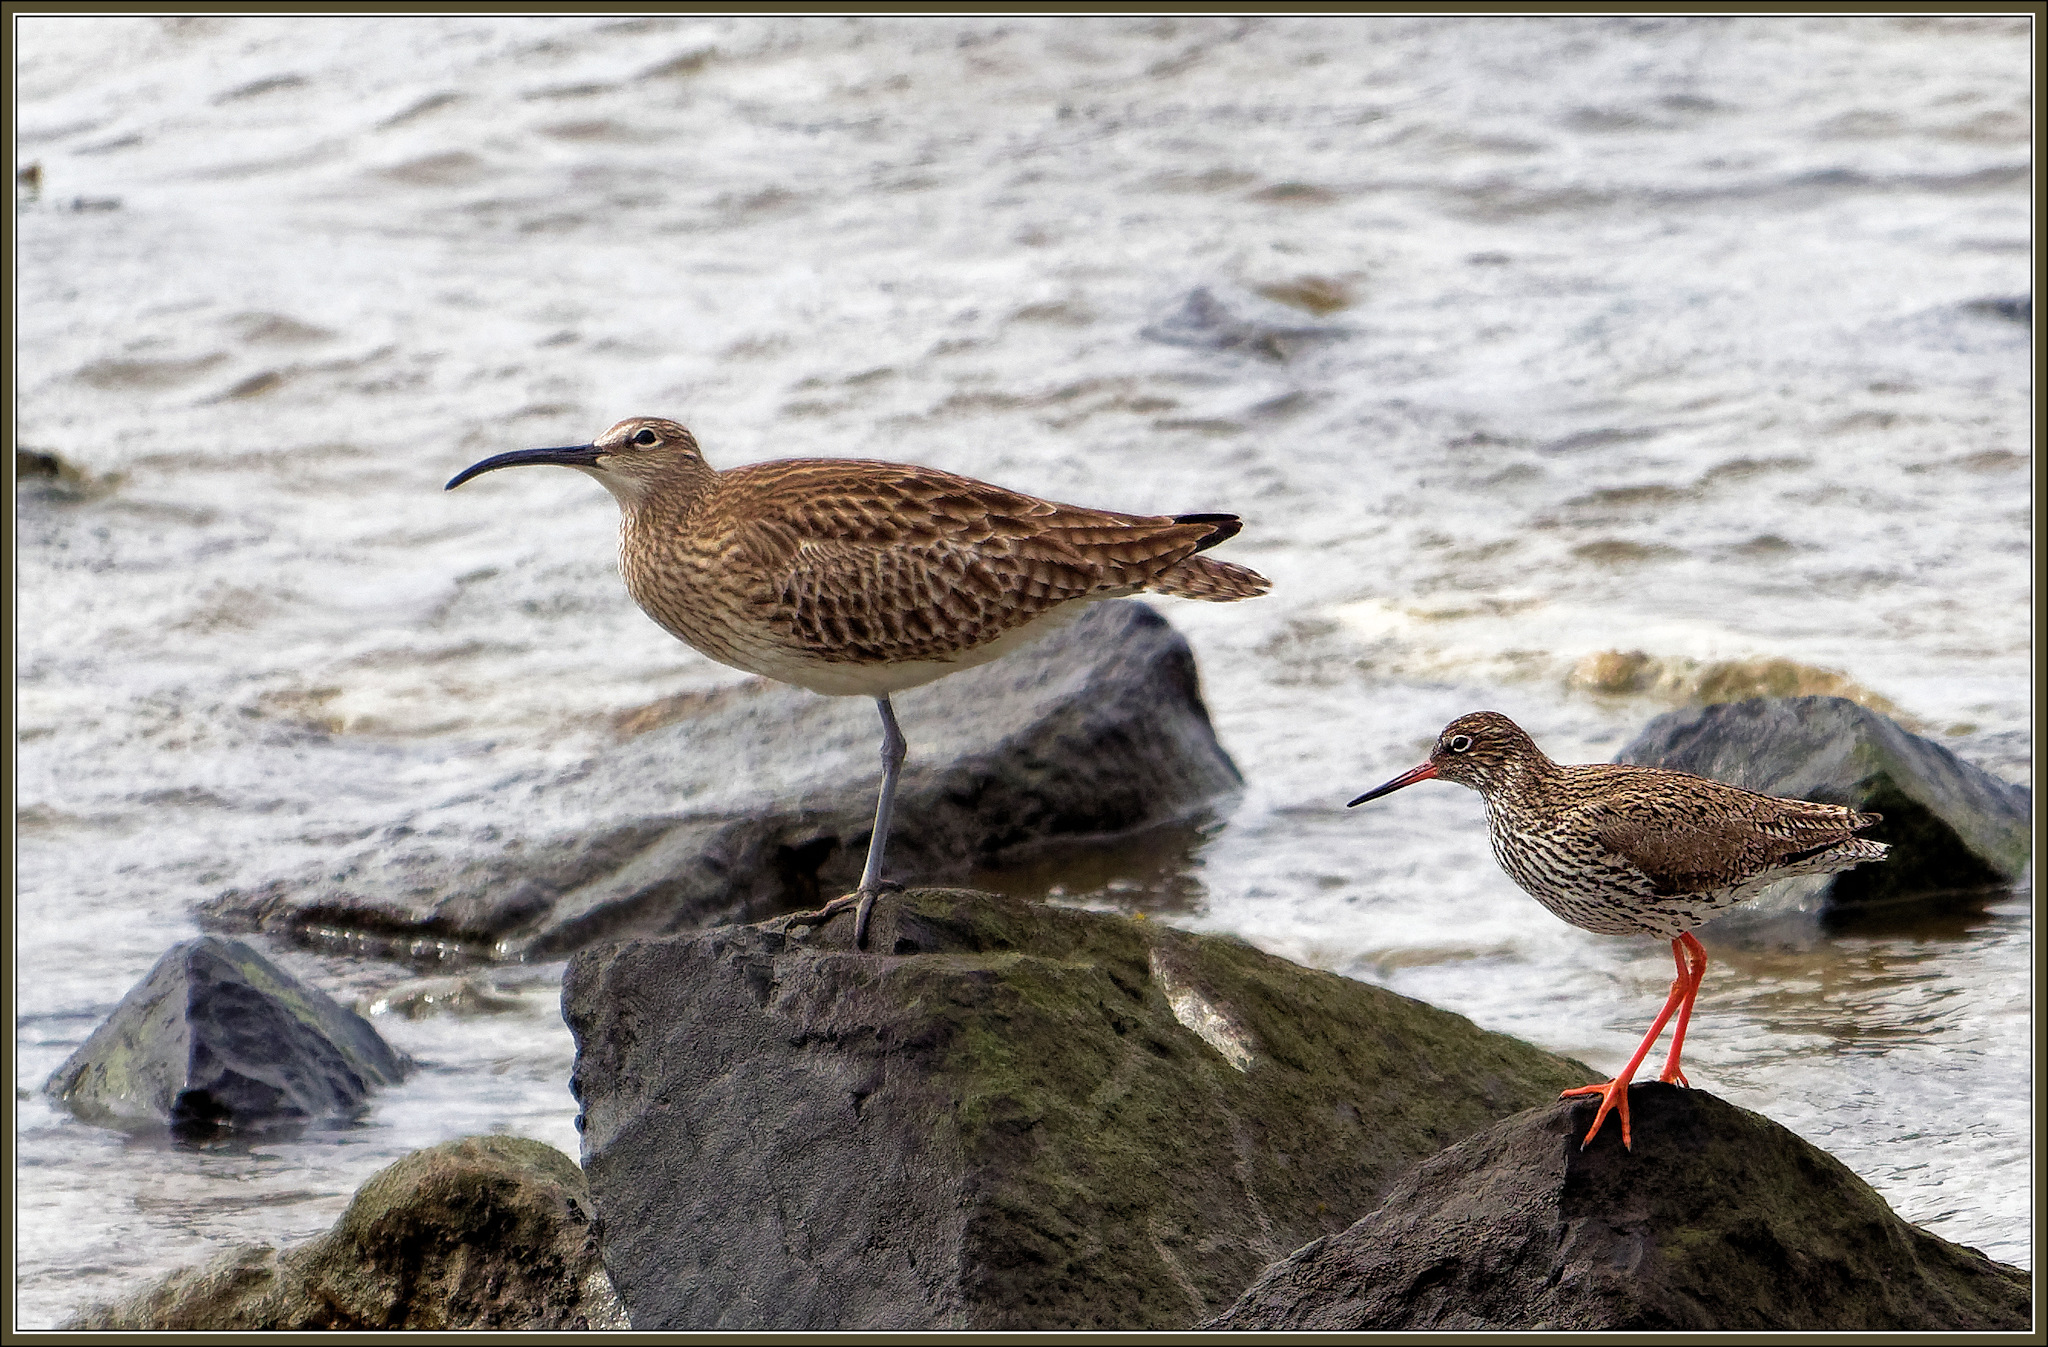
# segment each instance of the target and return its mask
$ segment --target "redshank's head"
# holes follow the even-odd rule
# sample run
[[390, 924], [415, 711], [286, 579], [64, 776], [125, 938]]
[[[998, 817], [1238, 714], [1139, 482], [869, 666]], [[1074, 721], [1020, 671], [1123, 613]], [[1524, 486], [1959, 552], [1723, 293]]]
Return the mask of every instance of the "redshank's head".
[[475, 463], [449, 481], [445, 488], [450, 490], [483, 473], [505, 467], [529, 465], [556, 465], [574, 467], [595, 478], [626, 506], [635, 505], [651, 491], [667, 482], [686, 481], [710, 473], [692, 433], [678, 422], [658, 418], [631, 418], [618, 422], [590, 444], [506, 452]]
[[1349, 802], [1352, 807], [1424, 780], [1439, 779], [1455, 782], [1485, 793], [1504, 786], [1517, 772], [1546, 760], [1529, 736], [1507, 717], [1495, 712], [1471, 712], [1456, 719], [1443, 729], [1427, 761]]

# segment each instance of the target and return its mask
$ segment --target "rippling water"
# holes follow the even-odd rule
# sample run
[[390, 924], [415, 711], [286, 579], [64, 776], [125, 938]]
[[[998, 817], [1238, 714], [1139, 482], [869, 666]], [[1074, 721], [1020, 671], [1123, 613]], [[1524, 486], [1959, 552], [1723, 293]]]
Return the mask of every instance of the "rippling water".
[[[1956, 751], [2015, 781], [2029, 775], [2029, 35], [2025, 20], [1850, 18], [1611, 19], [55, 18], [17, 19], [19, 289], [18, 438], [85, 476], [17, 500], [17, 1320], [28, 1327], [237, 1241], [317, 1234], [365, 1176], [416, 1145], [499, 1127], [575, 1149], [567, 1040], [546, 967], [504, 975], [525, 1010], [486, 1021], [380, 1018], [387, 1037], [430, 1065], [353, 1128], [203, 1150], [126, 1138], [50, 1110], [39, 1085], [220, 889], [298, 872], [414, 807], [588, 752], [615, 711], [737, 676], [678, 647], [634, 609], [615, 578], [611, 501], [572, 473], [506, 474], [452, 497], [439, 484], [487, 452], [582, 441], [628, 413], [684, 419], [720, 466], [795, 454], [899, 458], [1126, 511], [1238, 510], [1247, 526], [1227, 550], [1277, 582], [1256, 604], [1164, 606], [1197, 647], [1212, 713], [1249, 789], [1206, 834], [991, 881], [1140, 908], [1419, 996], [1605, 1068], [1624, 1060], [1671, 976], [1662, 944], [1590, 936], [1549, 918], [1493, 867], [1476, 795], [1430, 786], [1348, 813], [1341, 802], [1411, 764], [1455, 713], [1504, 709], [1561, 759], [1610, 757], [1668, 698], [1593, 690], [1591, 656], [1640, 650], [1673, 692], [1714, 662], [1778, 659], [1838, 672]], [[1718, 938], [1687, 1050], [1694, 1083], [1775, 1117], [1842, 1157], [1913, 1221], [2030, 1267], [2030, 886], [1952, 916]], [[371, 994], [409, 971], [285, 952], [284, 961], [339, 994]]]

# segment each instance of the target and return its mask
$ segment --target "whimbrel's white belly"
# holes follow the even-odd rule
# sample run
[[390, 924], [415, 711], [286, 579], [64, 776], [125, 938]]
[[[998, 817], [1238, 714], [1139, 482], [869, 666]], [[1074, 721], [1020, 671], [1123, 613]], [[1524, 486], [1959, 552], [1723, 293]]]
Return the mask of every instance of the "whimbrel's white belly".
[[950, 659], [867, 663], [825, 661], [807, 655], [735, 611], [723, 621], [672, 622], [645, 604], [644, 610], [674, 636], [706, 656], [728, 666], [827, 695], [881, 697], [911, 688], [993, 661], [1072, 622], [1091, 601], [1118, 596], [1114, 593], [1071, 601], [985, 643], [962, 651]]
[[1068, 602], [988, 642], [965, 651], [951, 659], [875, 664], [833, 663], [799, 658], [785, 647], [760, 649], [750, 652], [756, 663], [735, 666], [826, 695], [880, 697], [906, 690], [997, 659], [1073, 622], [1092, 599]]

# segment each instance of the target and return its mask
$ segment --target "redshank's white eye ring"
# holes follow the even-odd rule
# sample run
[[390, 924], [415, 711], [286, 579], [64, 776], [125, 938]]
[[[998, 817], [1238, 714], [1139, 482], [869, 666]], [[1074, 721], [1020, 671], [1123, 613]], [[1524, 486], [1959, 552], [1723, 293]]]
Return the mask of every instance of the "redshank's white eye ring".
[[1463, 753], [1469, 750], [1472, 745], [1471, 737], [1461, 734], [1451, 736], [1446, 745], [1452, 753]]
[[650, 428], [643, 428], [630, 437], [630, 443], [639, 447], [647, 448], [656, 446], [659, 442], [659, 436]]

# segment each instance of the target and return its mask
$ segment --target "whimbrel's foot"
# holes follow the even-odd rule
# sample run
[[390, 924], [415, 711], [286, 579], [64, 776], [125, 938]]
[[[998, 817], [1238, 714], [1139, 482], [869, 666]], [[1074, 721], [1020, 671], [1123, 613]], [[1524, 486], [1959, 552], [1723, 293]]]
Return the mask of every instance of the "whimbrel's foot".
[[1581, 1143], [1582, 1150], [1593, 1141], [1610, 1111], [1617, 1113], [1621, 1124], [1624, 1147], [1632, 1150], [1627, 1095], [1630, 1082], [1624, 1078], [1617, 1078], [1603, 1084], [1583, 1086], [1561, 1091], [1560, 1098], [1600, 1094], [1602, 1101], [1592, 1126]]
[[784, 932], [799, 926], [813, 926], [825, 924], [833, 917], [851, 908], [856, 911], [854, 945], [856, 949], [864, 948], [867, 928], [875, 901], [884, 892], [901, 892], [905, 886], [899, 883], [884, 881], [871, 890], [858, 890], [835, 899], [818, 910], [792, 914], [785, 918], [783, 926]]
[[833, 900], [820, 909], [789, 914], [784, 920], [782, 929], [786, 932], [796, 927], [822, 925], [838, 914], [857, 904], [862, 896], [858, 893], [843, 896]]
[[856, 950], [864, 948], [869, 920], [876, 901], [883, 893], [903, 891], [904, 887], [901, 883], [882, 881], [872, 889], [865, 889], [847, 897], [858, 901], [854, 934], [854, 946]]

